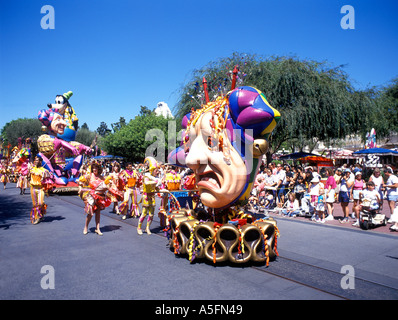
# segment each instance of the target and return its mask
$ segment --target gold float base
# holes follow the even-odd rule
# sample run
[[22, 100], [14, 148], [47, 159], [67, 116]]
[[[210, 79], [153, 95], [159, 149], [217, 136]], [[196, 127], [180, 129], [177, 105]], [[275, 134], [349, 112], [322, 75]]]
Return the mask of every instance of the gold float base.
[[235, 225], [230, 223], [220, 224], [209, 221], [205, 222], [197, 220], [183, 210], [179, 210], [182, 212], [175, 212], [170, 219], [170, 247], [176, 255], [188, 255], [188, 258], [191, 262], [197, 259], [206, 259], [215, 263], [220, 263], [226, 261], [240, 264], [249, 262], [249, 261], [268, 264], [270, 260], [275, 259], [278, 254], [277, 249], [277, 240], [279, 233], [276, 222], [272, 218], [264, 220], [260, 219], [253, 222], [242, 225]]

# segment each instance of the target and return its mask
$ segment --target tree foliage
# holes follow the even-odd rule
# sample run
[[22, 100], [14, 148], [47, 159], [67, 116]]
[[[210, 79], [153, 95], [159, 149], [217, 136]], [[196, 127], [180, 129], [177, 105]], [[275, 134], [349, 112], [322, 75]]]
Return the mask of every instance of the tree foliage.
[[120, 117], [119, 122], [113, 123], [112, 122], [111, 126], [113, 130], [113, 132], [117, 132], [118, 131], [123, 127], [126, 125], [126, 121], [124, 117]]
[[[158, 152], [163, 151], [166, 157], [167, 156], [168, 144], [168, 125], [171, 120], [155, 114], [145, 107], [141, 107], [141, 113], [127, 123], [111, 134], [104, 136], [101, 142], [101, 147], [110, 154], [126, 157], [127, 160], [135, 162], [142, 162], [145, 158], [147, 149], [155, 143], [159, 148]], [[165, 157], [162, 157], [161, 162], [165, 161]], [[171, 147], [174, 148], [175, 144]]]
[[96, 131], [100, 136], [105, 136], [111, 132], [111, 131], [108, 127], [106, 123], [102, 121]]
[[87, 128], [82, 126], [76, 133], [76, 137], [75, 140], [87, 146], [90, 146], [98, 135], [98, 133], [90, 130]]
[[382, 88], [378, 92], [375, 88], [371, 92], [374, 97], [375, 97], [375, 101], [378, 107], [377, 112], [373, 117], [375, 124], [375, 128], [378, 135], [387, 136], [391, 131], [398, 132], [398, 77], [391, 81], [388, 85]]
[[5, 124], [1, 131], [1, 135], [4, 141], [14, 146], [18, 144], [18, 138], [22, 138], [22, 141], [29, 137], [32, 141], [36, 141], [38, 136], [39, 136], [43, 133], [41, 129], [42, 125], [38, 119], [32, 118], [18, 118], [20, 119], [13, 120]]

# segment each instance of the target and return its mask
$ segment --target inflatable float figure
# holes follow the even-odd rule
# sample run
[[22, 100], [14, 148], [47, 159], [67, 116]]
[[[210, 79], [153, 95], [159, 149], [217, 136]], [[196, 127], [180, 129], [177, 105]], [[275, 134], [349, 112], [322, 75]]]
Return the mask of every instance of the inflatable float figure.
[[216, 263], [229, 260], [235, 263], [244, 263], [249, 261], [266, 262], [277, 255], [276, 245], [278, 229], [273, 219], [256, 219], [248, 212], [244, 210], [261, 163], [260, 158], [268, 151], [268, 139], [280, 118], [280, 113], [270, 105], [262, 92], [252, 87], [245, 86], [234, 89], [226, 95], [206, 104], [200, 109], [194, 110], [183, 118], [182, 125], [185, 130], [183, 134], [183, 144], [168, 155], [168, 162], [189, 167], [194, 171], [201, 203], [207, 207], [207, 212], [196, 212], [192, 210], [170, 212], [170, 245], [176, 254], [188, 254], [190, 262], [197, 258], [206, 258]]
[[50, 171], [53, 175], [55, 184], [59, 186], [65, 186], [70, 182], [76, 182], [83, 159], [83, 154], [91, 154], [91, 148], [74, 141], [78, 124], [78, 120], [74, 110], [69, 103], [69, 98], [74, 94], [70, 91], [61, 95], [56, 95], [55, 104], [48, 104], [48, 109], [39, 110], [38, 119], [42, 122], [44, 130], [48, 129], [48, 133], [40, 136], [37, 141], [39, 153], [43, 160], [43, 167]]

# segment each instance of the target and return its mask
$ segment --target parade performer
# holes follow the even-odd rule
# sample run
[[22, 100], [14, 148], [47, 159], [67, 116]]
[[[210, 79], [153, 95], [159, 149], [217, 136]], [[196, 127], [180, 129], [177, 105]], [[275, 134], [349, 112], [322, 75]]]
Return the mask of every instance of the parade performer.
[[58, 185], [64, 186], [71, 182], [76, 182], [78, 173], [83, 159], [82, 154], [91, 154], [91, 148], [72, 140], [75, 136], [77, 125], [77, 119], [73, 109], [70, 106], [68, 100], [72, 95], [71, 91], [62, 95], [56, 97], [56, 104], [49, 104], [47, 109], [39, 110], [38, 119], [43, 123], [43, 128], [48, 130], [48, 134], [44, 134], [39, 137], [37, 142], [40, 153], [43, 159], [43, 166], [51, 172], [54, 176], [54, 182]]
[[[177, 191], [181, 189], [181, 174], [176, 171], [175, 167], [171, 165], [166, 165], [165, 172], [162, 181], [162, 185], [161, 187], [170, 191]], [[160, 226], [165, 227], [168, 223], [167, 216], [167, 212], [169, 209], [169, 198], [170, 200], [169, 193], [164, 192], [161, 197], [161, 202], [158, 215], [160, 220]]]
[[0, 169], [0, 172], [1, 176], [0, 181], [3, 183], [4, 187], [4, 191], [6, 188], [6, 186], [9, 181], [9, 177], [10, 171], [8, 164], [8, 160], [4, 160]]
[[30, 191], [32, 202], [33, 207], [30, 214], [30, 219], [32, 224], [36, 224], [40, 222], [43, 218], [46, 213], [47, 207], [46, 203], [44, 201], [45, 191], [52, 187], [52, 182], [50, 173], [46, 169], [42, 167], [42, 160], [40, 156], [36, 156], [34, 160], [33, 167], [30, 171]]
[[89, 191], [85, 198], [85, 208], [86, 218], [83, 233], [85, 236], [88, 232], [88, 226], [91, 220], [93, 215], [95, 214], [95, 222], [96, 224], [95, 233], [102, 236], [103, 234], [100, 230], [100, 211], [103, 210], [111, 204], [111, 200], [107, 193], [110, 185], [110, 177], [105, 178], [101, 176], [102, 170], [102, 166], [96, 162], [91, 163], [91, 173], [89, 177], [86, 175], [85, 177], [79, 178], [79, 181], [84, 184], [89, 186]]
[[139, 235], [143, 234], [142, 227], [143, 221], [148, 214], [146, 229], [147, 234], [151, 234], [150, 227], [153, 220], [155, 205], [156, 205], [155, 200], [156, 193], [159, 189], [161, 182], [156, 176], [158, 175], [158, 164], [156, 160], [152, 157], [146, 157], [144, 161], [145, 164], [148, 168], [148, 172], [145, 173], [142, 180], [143, 194], [141, 199], [142, 203], [142, 213], [139, 220], [137, 231]]
[[124, 193], [123, 202], [119, 205], [119, 210], [122, 215], [122, 219], [126, 219], [128, 211], [130, 197], [131, 199], [130, 213], [132, 217], [139, 217], [139, 209], [137, 199], [137, 195], [138, 191], [137, 189], [139, 178], [137, 171], [133, 168], [132, 163], [126, 163], [126, 169], [122, 171], [121, 175], [120, 175], [123, 181], [124, 185]]
[[[247, 203], [261, 163], [261, 157], [268, 151], [268, 140], [280, 117], [280, 113], [270, 105], [262, 92], [254, 88], [246, 86], [231, 90], [226, 96], [219, 97], [214, 101], [208, 102], [199, 109], [194, 110], [183, 118], [183, 144], [177, 149], [169, 154], [168, 162], [188, 167], [194, 171], [200, 200], [203, 205], [208, 208], [209, 218], [207, 224], [203, 224], [198, 219], [193, 222], [187, 222], [184, 226], [191, 230], [190, 244], [184, 243], [182, 234], [173, 236], [173, 245], [176, 253], [186, 251], [191, 258], [194, 254], [193, 244], [198, 242], [198, 255], [213, 259], [214, 263], [228, 259], [233, 262], [244, 263], [250, 259], [256, 261], [268, 261], [269, 253], [274, 247], [278, 230], [275, 222], [270, 219], [266, 221], [259, 221], [244, 211], [244, 207]], [[260, 235], [264, 242], [264, 248], [260, 257], [260, 250], [252, 250], [252, 246], [245, 245], [246, 233], [250, 231]], [[204, 239], [200, 239], [200, 234], [205, 229], [209, 236]], [[175, 220], [171, 224], [178, 231], [178, 223], [182, 217]], [[233, 233], [237, 239], [234, 243], [230, 238]], [[203, 245], [203, 241], [209, 241], [208, 246]], [[228, 240], [222, 239], [226, 233]], [[259, 237], [255, 240], [258, 246]], [[201, 232], [197, 231], [202, 228]]]
[[169, 166], [169, 167], [166, 172], [165, 177], [166, 189], [171, 190], [169, 191], [180, 190], [181, 188], [181, 177], [180, 173], [177, 172], [173, 166]]
[[110, 196], [113, 204], [113, 207], [112, 212], [113, 212], [119, 215], [120, 213], [118, 206], [118, 201], [124, 200], [123, 199], [124, 182], [122, 178], [120, 170], [121, 168], [120, 164], [116, 161], [112, 163], [112, 172], [110, 173], [111, 179], [111, 186], [108, 190], [112, 191]]
[[90, 190], [89, 188], [89, 184], [91, 172], [91, 165], [88, 163], [86, 163], [81, 166], [79, 175], [78, 184], [78, 196], [82, 199], [86, 206], [86, 204], [87, 196]]
[[20, 188], [20, 195], [24, 194], [25, 189], [29, 188], [28, 187], [28, 176], [30, 168], [30, 158], [31, 154], [30, 145], [30, 138], [26, 139], [26, 147], [21, 148], [18, 153], [14, 157], [12, 162], [15, 163], [16, 167], [16, 172], [17, 172], [19, 176], [17, 182], [17, 188]]

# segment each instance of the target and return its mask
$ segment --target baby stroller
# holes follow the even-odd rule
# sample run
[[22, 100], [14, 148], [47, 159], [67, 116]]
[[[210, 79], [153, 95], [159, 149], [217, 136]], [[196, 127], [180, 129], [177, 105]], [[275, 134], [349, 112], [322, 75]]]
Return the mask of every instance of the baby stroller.
[[387, 219], [385, 215], [385, 214], [380, 213], [380, 209], [378, 204], [377, 201], [371, 201], [368, 199], [363, 199], [362, 202], [362, 209], [360, 212], [360, 228], [364, 230], [368, 230], [369, 228], [379, 226], [379, 225], [386, 226], [387, 224]]
[[314, 212], [314, 208], [312, 204], [311, 203], [311, 196], [307, 193], [305, 193], [301, 200], [301, 205], [300, 216], [304, 216], [304, 217], [308, 216], [312, 216]]

